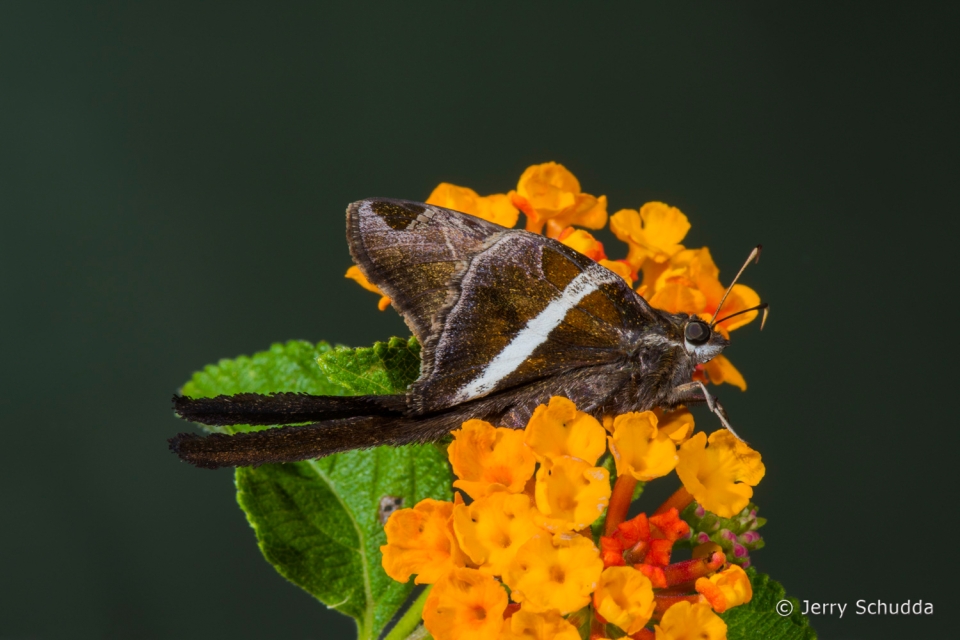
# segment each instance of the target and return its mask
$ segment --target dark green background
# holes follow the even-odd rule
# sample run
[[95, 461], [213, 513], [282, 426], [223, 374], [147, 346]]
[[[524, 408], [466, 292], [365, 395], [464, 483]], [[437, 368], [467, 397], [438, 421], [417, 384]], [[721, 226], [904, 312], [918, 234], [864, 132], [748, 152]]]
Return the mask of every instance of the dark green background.
[[[718, 390], [741, 432], [763, 455], [768, 472], [755, 495], [770, 523], [754, 563], [802, 600], [850, 602], [845, 619], [813, 619], [823, 638], [947, 638], [956, 627], [957, 345], [958, 12], [932, 6], [831, 3], [630, 3], [625, 6], [524, 3], [254, 5], [226, 3], [93, 4], [24, 2], [0, 6], [0, 288], [3, 336], [0, 552], [0, 638], [348, 638], [352, 625], [279, 577], [260, 556], [251, 530], [234, 502], [231, 473], [193, 470], [167, 452], [165, 439], [186, 427], [170, 413], [169, 395], [202, 365], [295, 337], [361, 346], [407, 331], [394, 313], [376, 311], [375, 298], [341, 276], [350, 261], [342, 233], [345, 204], [372, 195], [423, 200], [440, 180], [469, 186], [483, 193], [507, 191], [527, 165], [555, 159], [572, 169], [589, 193], [608, 195], [612, 211], [658, 198], [681, 208], [694, 223], [687, 245], [709, 245], [727, 279], [758, 240], [767, 250], [745, 280], [773, 304], [768, 330], [741, 329], [727, 353], [751, 383], [746, 395], [729, 386]], [[858, 599], [933, 601], [933, 617], [858, 617], [850, 614]]]

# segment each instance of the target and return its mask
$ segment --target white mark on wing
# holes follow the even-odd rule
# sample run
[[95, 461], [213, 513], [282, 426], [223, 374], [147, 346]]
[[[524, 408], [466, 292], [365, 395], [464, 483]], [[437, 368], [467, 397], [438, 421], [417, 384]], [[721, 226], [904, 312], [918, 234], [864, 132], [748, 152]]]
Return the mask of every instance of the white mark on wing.
[[450, 258], [456, 258], [458, 255], [457, 251], [446, 232], [445, 227], [439, 227], [441, 234], [450, 253]]
[[581, 300], [594, 291], [602, 284], [615, 282], [619, 277], [599, 265], [591, 265], [570, 282], [558, 298], [554, 299], [515, 336], [511, 341], [485, 368], [479, 376], [465, 385], [457, 394], [457, 401], [462, 401], [482, 395], [493, 389], [500, 381], [513, 372], [542, 344], [547, 340], [550, 334], [563, 320], [568, 312], [575, 307]]

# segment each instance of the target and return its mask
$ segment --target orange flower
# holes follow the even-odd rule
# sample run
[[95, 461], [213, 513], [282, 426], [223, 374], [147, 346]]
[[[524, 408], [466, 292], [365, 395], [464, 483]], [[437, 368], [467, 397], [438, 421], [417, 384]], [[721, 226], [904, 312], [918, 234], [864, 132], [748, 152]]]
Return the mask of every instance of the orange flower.
[[517, 189], [509, 194], [514, 205], [527, 215], [527, 230], [539, 234], [546, 224], [548, 237], [556, 238], [567, 226], [576, 225], [594, 229], [603, 228], [607, 223], [606, 196], [597, 197], [581, 192], [580, 184], [574, 175], [562, 165], [554, 162], [549, 162], [528, 167], [519, 179]]
[[[657, 263], [648, 258], [642, 265], [643, 281], [638, 290], [652, 306], [673, 313], [686, 313], [711, 322], [726, 289], [719, 281], [719, 272], [708, 249], [704, 247], [700, 249], [684, 249], [671, 256], [668, 261]], [[742, 375], [725, 356], [720, 355], [699, 368], [693, 378], [718, 384], [726, 382], [746, 391], [746, 383]], [[731, 290], [721, 310], [721, 318], [757, 305], [761, 302], [755, 291], [745, 285], [737, 284]], [[717, 324], [716, 329], [728, 339], [731, 330], [744, 326], [756, 318], [758, 312], [750, 312]]]
[[366, 290], [379, 294], [381, 297], [378, 303], [378, 307], [381, 312], [389, 306], [391, 302], [390, 298], [386, 296], [374, 285], [370, 282], [357, 266], [353, 265], [347, 270], [345, 277], [355, 281]]
[[559, 235], [557, 239], [564, 244], [585, 255], [623, 278], [631, 287], [637, 275], [626, 260], [609, 260], [605, 253], [603, 244], [595, 239], [589, 232], [571, 227], [567, 227]]
[[652, 306], [674, 313], [686, 313], [692, 315], [704, 313], [710, 300], [714, 309], [725, 291], [718, 278], [718, 271], [707, 248], [700, 249], [683, 249], [675, 254], [666, 262], [655, 265], [648, 261], [644, 266], [644, 283], [647, 287], [646, 294]]
[[483, 420], [469, 420], [463, 424], [461, 429], [452, 432], [454, 439], [448, 448], [448, 456], [454, 472], [459, 478], [453, 485], [477, 500], [496, 491], [521, 492], [532, 475], [536, 462], [534, 454], [523, 442], [524, 432], [507, 428], [496, 428]]
[[571, 227], [566, 227], [557, 238], [563, 244], [579, 252], [593, 260], [599, 262], [607, 257], [604, 250], [603, 244], [595, 239], [592, 234], [584, 230]]
[[709, 437], [709, 448], [706, 434], [700, 431], [680, 447], [677, 472], [686, 489], [705, 509], [727, 519], [740, 511], [748, 504], [753, 494], [752, 487], [759, 483], [766, 472], [760, 454], [738, 439], [726, 429], [713, 432]]
[[660, 624], [655, 626], [656, 640], [726, 640], [727, 625], [711, 609], [709, 605], [705, 603], [692, 604], [684, 600], [669, 607], [662, 617]]
[[586, 606], [589, 602], [603, 568], [598, 551], [591, 540], [578, 534], [563, 534], [552, 537], [546, 532], [534, 536], [520, 548], [503, 576], [504, 582], [510, 587], [513, 599], [529, 611], [545, 611], [554, 609], [565, 615]]
[[658, 435], [663, 434], [669, 436], [677, 445], [681, 444], [687, 440], [693, 432], [695, 424], [693, 416], [688, 409], [682, 408], [666, 413], [656, 408], [654, 412], [658, 419]]
[[647, 258], [656, 263], [663, 263], [685, 248], [680, 243], [690, 229], [690, 224], [686, 216], [678, 209], [659, 202], [650, 202], [643, 205], [639, 211], [628, 209], [620, 210], [610, 218], [610, 230], [621, 240], [629, 245], [627, 261], [635, 270], [640, 270]]
[[[704, 371], [709, 377], [710, 382], [714, 384], [728, 383], [737, 387], [742, 391], [747, 390], [747, 383], [742, 375], [729, 360], [721, 354], [716, 356], [702, 366]], [[694, 379], [703, 379], [703, 375], [699, 376], [695, 374]]]
[[453, 503], [426, 498], [412, 508], [401, 509], [391, 514], [385, 526], [387, 544], [380, 547], [383, 567], [388, 576], [399, 582], [407, 582], [412, 574], [417, 574], [415, 584], [433, 584], [452, 568], [465, 566], [466, 556], [459, 548], [452, 526]]
[[655, 606], [653, 588], [649, 579], [635, 568], [623, 566], [614, 566], [604, 570], [600, 577], [599, 583], [593, 595], [594, 608], [602, 618], [620, 628], [628, 634], [634, 634], [644, 627], [653, 614]]
[[536, 612], [528, 611], [524, 606], [518, 611], [504, 621], [502, 640], [580, 640], [581, 637], [575, 626], [562, 617], [557, 611]]
[[578, 411], [574, 403], [566, 398], [554, 395], [550, 400], [548, 405], [541, 405], [536, 408], [525, 429], [524, 442], [530, 447], [540, 460], [564, 456], [576, 457], [593, 465], [606, 450], [604, 429], [597, 420], [588, 414]]
[[517, 208], [512, 204], [509, 196], [505, 194], [497, 194], [481, 197], [474, 190], [444, 182], [439, 184], [430, 195], [426, 203], [466, 213], [511, 229], [517, 222], [519, 215]]
[[[726, 290], [719, 280], [719, 271], [707, 247], [699, 249], [685, 249], [673, 255], [668, 262], [656, 265], [648, 261], [643, 265], [645, 296], [652, 306], [674, 313], [685, 313], [696, 315], [709, 322], [713, 317]], [[731, 290], [722, 308], [722, 317], [757, 305], [761, 302], [755, 291], [745, 285], [737, 284]], [[730, 331], [746, 325], [756, 318], [758, 312], [750, 312], [718, 324], [717, 328], [728, 338]]]
[[695, 584], [695, 590], [705, 598], [716, 613], [721, 613], [733, 607], [750, 602], [753, 594], [749, 578], [744, 570], [739, 565], [731, 565], [726, 569], [709, 577], [698, 578]]
[[534, 535], [543, 531], [533, 522], [534, 510], [529, 496], [525, 494], [510, 494], [503, 492], [497, 492], [468, 504], [454, 507], [453, 518], [455, 532], [461, 547], [482, 571], [498, 576], [502, 574], [521, 546]]
[[496, 579], [473, 569], [461, 568], [448, 573], [434, 585], [425, 603], [423, 611], [424, 626], [436, 640], [495, 640], [499, 637], [503, 624], [503, 615], [508, 603], [507, 593]]
[[[606, 566], [616, 566], [624, 564], [632, 564], [639, 570], [644, 570], [643, 565], [666, 567], [670, 562], [673, 543], [689, 534], [689, 525], [679, 518], [677, 508], [672, 508], [663, 513], [648, 517], [643, 513], [618, 525], [616, 531], [610, 536], [601, 536], [601, 544], [604, 552], [603, 557]], [[662, 573], [645, 573], [654, 583], [654, 587], [666, 587]], [[623, 557], [627, 551], [628, 558]]]
[[651, 411], [640, 412], [631, 412], [616, 417], [613, 423], [613, 435], [608, 438], [610, 450], [616, 464], [618, 476], [628, 474], [640, 481], [648, 481], [666, 475], [673, 470], [677, 462], [676, 443], [667, 433], [660, 434], [657, 427], [658, 423], [656, 415]]
[[586, 528], [603, 513], [609, 502], [611, 491], [608, 471], [601, 467], [595, 467], [583, 460], [568, 456], [559, 456], [542, 461], [536, 476], [535, 494], [537, 508], [543, 516], [541, 525], [553, 532], [574, 531]]

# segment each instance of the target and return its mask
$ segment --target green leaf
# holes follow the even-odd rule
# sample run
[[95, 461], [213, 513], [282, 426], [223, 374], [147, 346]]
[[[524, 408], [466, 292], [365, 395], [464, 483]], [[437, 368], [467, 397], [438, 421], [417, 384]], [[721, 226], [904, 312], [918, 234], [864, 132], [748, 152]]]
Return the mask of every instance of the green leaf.
[[260, 547], [266, 557], [284, 577], [301, 587], [332, 608], [355, 618], [360, 639], [376, 638], [404, 603], [412, 588], [412, 584], [401, 584], [388, 577], [382, 569], [379, 547], [387, 542], [379, 516], [379, 502], [384, 496], [403, 497], [403, 506], [410, 507], [426, 497], [451, 500], [451, 478], [444, 459], [433, 446], [408, 446], [399, 448], [381, 447], [366, 451], [352, 451], [309, 462], [238, 469], [236, 476], [239, 502], [256, 532]]
[[[728, 626], [727, 640], [751, 640], [757, 638], [768, 640], [816, 640], [816, 634], [805, 617], [800, 612], [799, 602], [794, 598], [787, 598], [783, 587], [767, 575], [758, 573], [753, 567], [745, 569], [753, 587], [753, 597], [749, 603], [734, 608], [720, 615]], [[785, 599], [792, 604], [792, 614], [783, 617], [777, 613], [777, 604]]]
[[[452, 499], [452, 476], [443, 450], [431, 445], [350, 451], [313, 461], [237, 469], [235, 478], [239, 503], [255, 531], [262, 552], [279, 573], [332, 608], [355, 618], [361, 640], [378, 638], [388, 623], [401, 611], [414, 585], [394, 582], [383, 572], [379, 547], [387, 542], [379, 514], [382, 498], [402, 498], [402, 506], [411, 507], [424, 498]], [[249, 392], [297, 391], [322, 395], [402, 393], [419, 373], [419, 346], [415, 340], [392, 339], [369, 348], [353, 349], [296, 341], [271, 346], [270, 350], [208, 366], [182, 388], [185, 395], [200, 397]]]
[[330, 382], [340, 385], [350, 395], [388, 394], [401, 393], [419, 376], [420, 366], [420, 345], [413, 336], [409, 340], [393, 337], [386, 343], [379, 342], [370, 348], [351, 349], [340, 347], [320, 354], [317, 361], [322, 372]]

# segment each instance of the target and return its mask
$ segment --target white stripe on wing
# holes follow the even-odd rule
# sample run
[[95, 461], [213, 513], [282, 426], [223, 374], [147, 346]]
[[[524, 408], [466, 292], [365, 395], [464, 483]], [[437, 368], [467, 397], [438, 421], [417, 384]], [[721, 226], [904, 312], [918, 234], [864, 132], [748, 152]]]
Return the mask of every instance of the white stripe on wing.
[[461, 402], [488, 393], [502, 380], [520, 367], [527, 358], [542, 344], [547, 340], [550, 334], [563, 320], [568, 312], [578, 305], [580, 301], [603, 284], [616, 282], [619, 277], [598, 264], [593, 264], [582, 272], [568, 284], [559, 297], [550, 302], [538, 315], [530, 320], [527, 324], [499, 354], [491, 360], [478, 377], [464, 385], [457, 394], [456, 401]]

